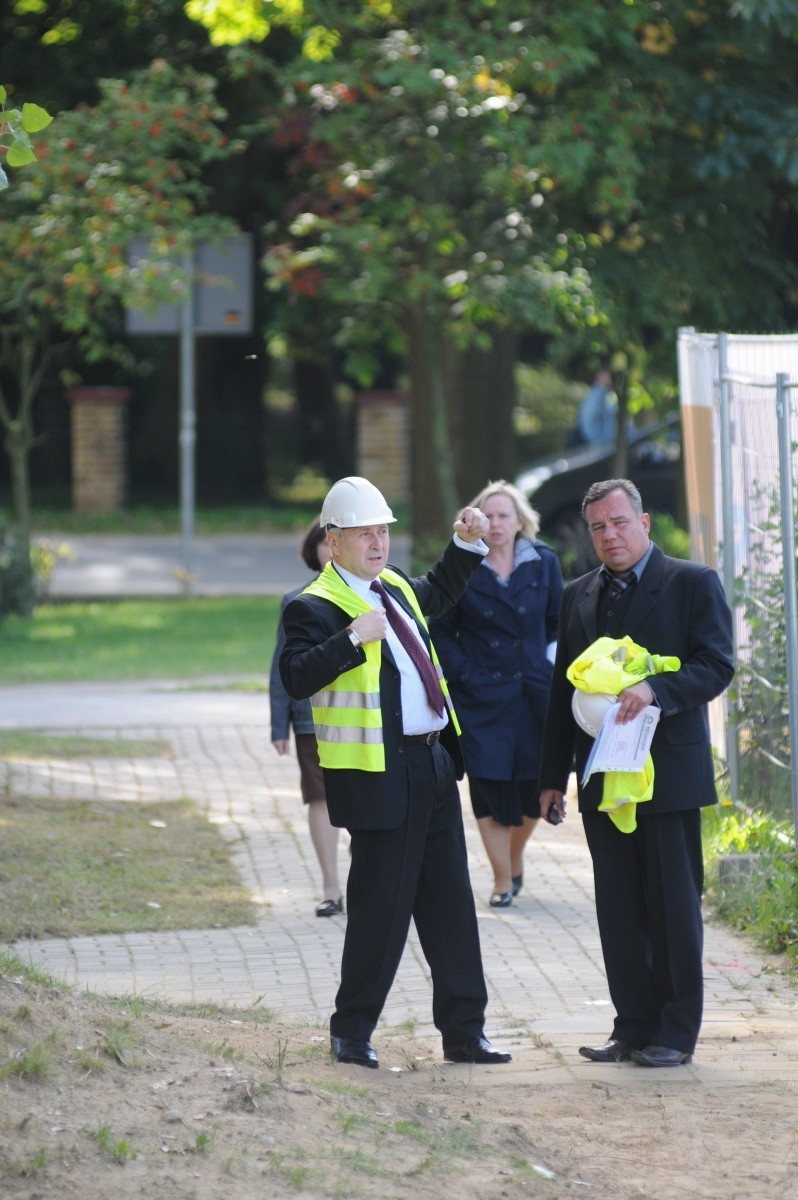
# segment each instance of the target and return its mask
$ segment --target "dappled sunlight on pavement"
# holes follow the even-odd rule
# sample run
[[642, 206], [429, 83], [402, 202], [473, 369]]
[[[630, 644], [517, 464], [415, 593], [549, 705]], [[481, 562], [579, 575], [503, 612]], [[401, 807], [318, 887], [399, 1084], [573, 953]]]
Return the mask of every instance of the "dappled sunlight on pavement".
[[[252, 897], [256, 924], [241, 928], [113, 935], [21, 942], [15, 950], [52, 975], [101, 994], [157, 996], [173, 1002], [263, 1007], [294, 1019], [327, 1020], [336, 990], [346, 917], [318, 920], [313, 909], [320, 898], [318, 869], [300, 797], [295, 757], [280, 758], [269, 743], [268, 697], [232, 691], [183, 691], [168, 684], [38, 685], [0, 689], [3, 725], [168, 741], [173, 758], [18, 761], [0, 764], [0, 787], [17, 795], [150, 802], [191, 798], [229, 841], [236, 865]], [[574, 802], [564, 825], [556, 830], [541, 823], [527, 849], [524, 888], [512, 907], [501, 911], [488, 908], [491, 880], [464, 785], [464, 812], [489, 995], [488, 1030], [513, 1045], [544, 1039], [572, 1058], [580, 1042], [603, 1040], [610, 1033], [611, 1014], [594, 916], [591, 867]], [[710, 923], [705, 941], [706, 1012], [695, 1062], [719, 1075], [750, 1069], [773, 1078], [798, 1077], [798, 995], [744, 939]], [[382, 1020], [389, 1027], [410, 1022], [420, 1036], [432, 1036], [430, 977], [413, 931]], [[339, 866], [345, 880], [348, 865], [347, 837], [340, 837]]]

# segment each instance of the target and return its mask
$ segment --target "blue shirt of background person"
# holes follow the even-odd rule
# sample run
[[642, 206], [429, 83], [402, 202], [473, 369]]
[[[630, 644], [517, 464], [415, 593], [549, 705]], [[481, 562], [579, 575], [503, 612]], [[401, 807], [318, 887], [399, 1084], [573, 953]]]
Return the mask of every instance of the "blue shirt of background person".
[[592, 445], [615, 442], [617, 430], [617, 403], [612, 390], [612, 378], [609, 371], [602, 369], [597, 372], [592, 383], [581, 404], [577, 421], [577, 428], [583, 442]]

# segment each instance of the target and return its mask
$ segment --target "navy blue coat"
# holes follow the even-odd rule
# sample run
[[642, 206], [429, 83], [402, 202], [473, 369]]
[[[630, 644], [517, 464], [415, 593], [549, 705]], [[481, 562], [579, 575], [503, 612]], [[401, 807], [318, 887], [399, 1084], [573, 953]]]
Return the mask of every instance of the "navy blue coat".
[[467, 772], [471, 777], [506, 781], [538, 778], [540, 749], [552, 671], [546, 652], [548, 644], [556, 640], [563, 583], [559, 562], [554, 552], [542, 542], [535, 542], [536, 558], [518, 564], [504, 586], [485, 561], [480, 565], [457, 604], [430, 626], [462, 729], [461, 743]]
[[310, 734], [315, 732], [310, 699], [293, 700], [288, 694], [282, 682], [279, 671], [279, 659], [285, 644], [285, 631], [283, 625], [283, 614], [287, 605], [303, 591], [308, 584], [304, 584], [288, 593], [282, 599], [278, 624], [276, 642], [271, 663], [270, 684], [271, 741], [288, 741], [292, 725], [295, 734]]

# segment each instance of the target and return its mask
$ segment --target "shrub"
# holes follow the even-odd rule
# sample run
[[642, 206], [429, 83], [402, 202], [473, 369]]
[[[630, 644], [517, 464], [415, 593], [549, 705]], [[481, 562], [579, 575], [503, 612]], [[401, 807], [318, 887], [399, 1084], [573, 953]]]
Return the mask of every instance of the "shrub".
[[30, 551], [27, 539], [17, 532], [9, 529], [4, 523], [0, 525], [0, 622], [8, 614], [12, 613], [22, 616], [29, 616], [33, 609], [37, 596], [36, 576], [32, 565]]
[[683, 529], [669, 513], [651, 513], [651, 535], [652, 539], [664, 553], [672, 557], [686, 559], [690, 558], [690, 536], [687, 530]]
[[[749, 934], [765, 949], [785, 955], [793, 965], [798, 966], [798, 858], [788, 824], [765, 814], [751, 812], [726, 800], [716, 807], [703, 810], [704, 842], [709, 896], [719, 916], [732, 926]], [[720, 861], [730, 855], [751, 855], [755, 861], [752, 869], [730, 873], [724, 882], [720, 876]]]

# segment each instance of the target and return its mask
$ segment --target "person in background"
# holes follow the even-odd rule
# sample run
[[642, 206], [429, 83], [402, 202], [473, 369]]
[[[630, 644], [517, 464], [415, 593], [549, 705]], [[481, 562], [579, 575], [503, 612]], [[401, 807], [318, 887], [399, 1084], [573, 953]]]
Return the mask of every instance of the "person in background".
[[371, 1039], [401, 960], [412, 919], [432, 978], [432, 1013], [448, 1062], [489, 1065], [510, 1062], [511, 1056], [492, 1045], [484, 1031], [487, 996], [457, 780], [463, 774], [457, 722], [427, 625], [457, 599], [488, 549], [481, 540], [489, 525], [481, 511], [467, 507], [455, 519], [452, 539], [428, 574], [411, 579], [388, 563], [392, 512], [380, 490], [363, 477], [347, 477], [332, 485], [320, 513], [333, 557], [320, 576], [287, 606], [284, 616], [286, 643], [280, 658], [280, 672], [290, 696], [311, 698], [331, 820], [350, 831], [352, 855], [347, 887], [348, 920], [342, 955], [340, 984], [330, 1022], [331, 1054], [336, 1061], [374, 1069], [380, 1065]]
[[[582, 512], [601, 566], [569, 584], [564, 593], [554, 671], [545, 728], [540, 776], [542, 817], [554, 806], [563, 815], [569, 774], [576, 770], [583, 827], [593, 863], [597, 919], [610, 995], [617, 1014], [606, 1044], [578, 1048], [582, 1056], [596, 1062], [630, 1061], [650, 1068], [677, 1067], [691, 1060], [702, 1021], [703, 988], [701, 895], [703, 884], [701, 808], [717, 802], [706, 704], [726, 688], [734, 675], [731, 613], [717, 572], [702, 564], [668, 557], [649, 539], [650, 521], [635, 483], [625, 478], [593, 483], [583, 499]], [[577, 726], [572, 710], [574, 688], [566, 675], [569, 667], [599, 637], [630, 638], [652, 655], [676, 656], [680, 661], [679, 670], [650, 676], [619, 691], [617, 723], [626, 724], [650, 704], [662, 710], [650, 748], [654, 773], [652, 797], [638, 805], [635, 827], [623, 832], [600, 806], [604, 797], [604, 774], [581, 781], [593, 739]]]
[[519, 489], [502, 479], [488, 484], [470, 503], [485, 513], [490, 525], [485, 540], [490, 549], [458, 602], [433, 624], [432, 631], [451, 690], [454, 706], [463, 727], [462, 746], [473, 811], [495, 879], [489, 903], [493, 907], [508, 907], [524, 885], [524, 850], [540, 816], [538, 781], [540, 752], [564, 580], [555, 551], [536, 539], [540, 520]]
[[612, 391], [612, 376], [608, 370], [602, 369], [595, 374], [592, 384], [582, 400], [575, 427], [569, 432], [566, 444], [570, 446], [589, 445], [598, 445], [615, 442], [617, 430], [617, 406]]
[[[311, 839], [322, 873], [322, 900], [316, 908], [316, 917], [330, 917], [345, 911], [338, 874], [337, 857], [339, 831], [330, 822], [310, 703], [308, 699], [294, 700], [288, 696], [279, 674], [279, 657], [285, 642], [282, 618], [286, 605], [304, 589], [305, 584], [284, 596], [281, 604], [276, 643], [271, 665], [270, 680], [271, 740], [278, 754], [284, 756], [290, 752], [289, 734], [293, 726], [299, 770], [302, 799], [308, 810], [308, 823]], [[318, 574], [331, 557], [326, 541], [326, 532], [316, 519], [310, 528], [301, 546], [301, 557], [310, 570]]]

